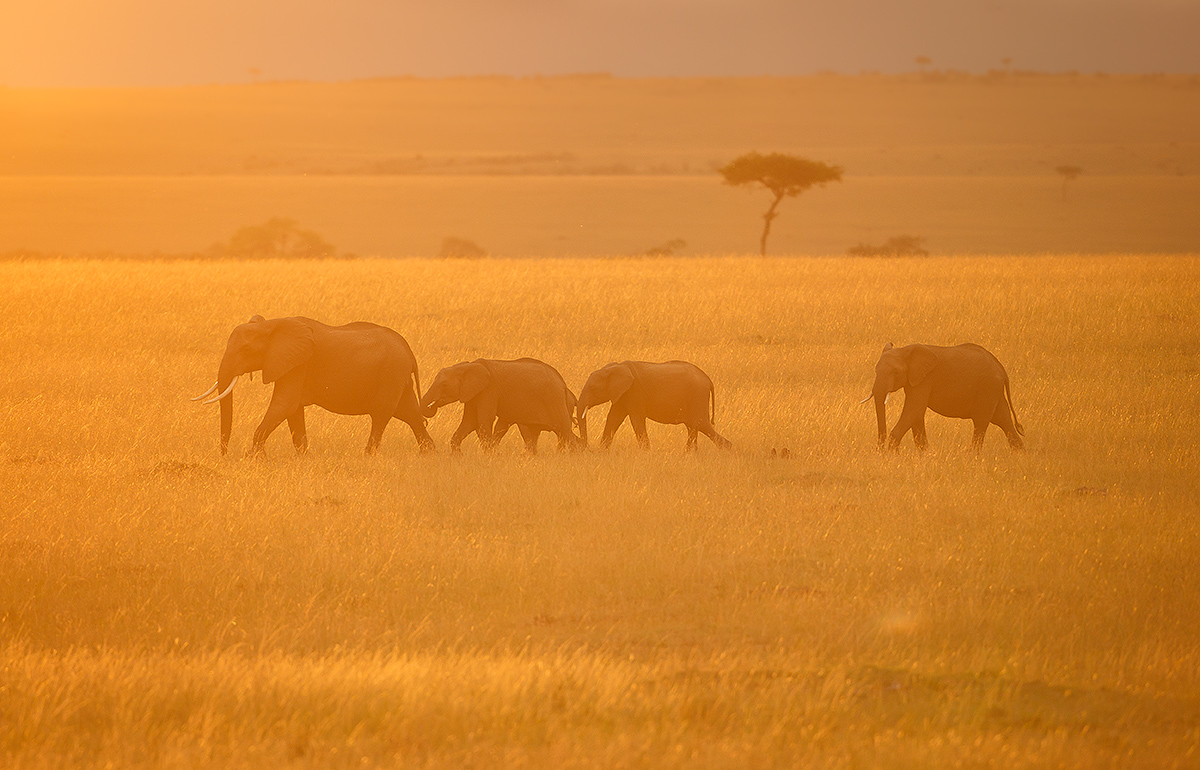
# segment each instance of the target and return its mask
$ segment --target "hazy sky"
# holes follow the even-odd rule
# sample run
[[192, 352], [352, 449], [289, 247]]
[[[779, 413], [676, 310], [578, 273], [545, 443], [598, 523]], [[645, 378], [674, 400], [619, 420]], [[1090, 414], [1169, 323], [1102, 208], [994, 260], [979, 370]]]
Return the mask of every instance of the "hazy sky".
[[735, 75], [914, 70], [914, 56], [929, 56], [935, 68], [987, 71], [1010, 57], [1014, 68], [1051, 71], [1200, 72], [1200, 0], [423, 0], [0, 0], [0, 85], [165, 85], [276, 79], [337, 80], [392, 75], [547, 74], [607, 72], [617, 75]]

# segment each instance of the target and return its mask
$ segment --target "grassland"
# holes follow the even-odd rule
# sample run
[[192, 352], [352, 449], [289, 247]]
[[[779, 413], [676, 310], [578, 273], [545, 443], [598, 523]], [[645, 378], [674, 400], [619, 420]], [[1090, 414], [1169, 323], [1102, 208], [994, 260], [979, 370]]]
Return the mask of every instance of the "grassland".
[[[621, 79], [608, 77], [407, 79], [338, 83], [286, 83], [165, 89], [0, 89], [0, 254], [19, 249], [56, 254], [197, 254], [244, 226], [287, 215], [318, 231], [344, 252], [391, 257], [433, 255], [447, 236], [470, 238], [500, 257], [637, 254], [675, 238], [687, 241], [686, 255], [738, 253], [754, 248], [765, 199], [722, 186], [714, 168], [749, 150], [790, 152], [846, 167], [846, 180], [785, 204], [770, 243], [774, 254], [841, 254], [860, 241], [877, 244], [900, 233], [923, 236], [934, 253], [1200, 253], [1200, 76], [1127, 77], [1009, 74], [975, 77], [929, 73], [923, 76], [762, 78]], [[1085, 173], [1062, 194], [1057, 165], [1080, 165]]]
[[[1198, 497], [1200, 262], [1193, 258], [728, 259], [686, 260], [366, 260], [312, 263], [63, 261], [0, 264], [0, 758], [7, 767], [104, 766], [706, 767], [1192, 766], [1200, 749], [1200, 505]], [[185, 400], [209, 385], [230, 328], [253, 313], [385, 322], [410, 339], [426, 376], [462, 358], [536, 355], [556, 365], [573, 387], [609, 359], [687, 357], [716, 381], [718, 424], [737, 449], [684, 454], [682, 429], [651, 426], [652, 451], [638, 451], [626, 427], [609, 453], [523, 455], [513, 435], [490, 457], [470, 442], [459, 457], [444, 452], [454, 410], [430, 423], [443, 452], [421, 457], [405, 427], [393, 422], [377, 457], [362, 457], [366, 421], [309, 410], [310, 455], [296, 459], [282, 430], [262, 461], [218, 457], [216, 413]], [[966, 423], [930, 417], [930, 452], [880, 456], [869, 407], [859, 406], [883, 342], [984, 343], [1007, 365], [1029, 451], [1012, 455], [997, 434], [973, 457]], [[239, 384], [233, 450], [240, 455], [269, 395], [269, 386]]]

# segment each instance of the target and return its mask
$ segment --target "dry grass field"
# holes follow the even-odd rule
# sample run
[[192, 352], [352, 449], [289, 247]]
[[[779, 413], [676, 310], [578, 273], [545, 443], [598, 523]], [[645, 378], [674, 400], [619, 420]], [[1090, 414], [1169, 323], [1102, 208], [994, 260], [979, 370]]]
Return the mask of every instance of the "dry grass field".
[[[1029, 767], [1188, 767], [1200, 762], [1200, 450], [1199, 260], [1128, 256], [892, 259], [773, 259], [367, 260], [320, 262], [0, 262], [0, 765], [7, 767]], [[309, 409], [310, 454], [297, 459], [283, 428], [270, 438], [265, 459], [241, 459], [271, 391], [259, 382], [238, 384], [231, 457], [218, 456], [216, 409], [187, 401], [211, 383], [229, 331], [253, 313], [386, 323], [411, 341], [426, 385], [440, 366], [475, 357], [537, 356], [556, 365], [576, 391], [591, 370], [611, 360], [689, 358], [716, 381], [718, 427], [736, 448], [685, 453], [683, 429], [651, 425], [652, 450], [638, 450], [627, 425], [609, 452], [524, 455], [514, 434], [489, 457], [471, 439], [457, 457], [444, 451], [458, 411], [448, 408], [429, 424], [441, 452], [420, 456], [408, 428], [393, 421], [376, 457], [362, 456], [368, 421]], [[867, 395], [880, 347], [886, 342], [983, 343], [1007, 366], [1028, 450], [1014, 455], [994, 428], [977, 458], [966, 422], [929, 417], [930, 451], [880, 455]]]

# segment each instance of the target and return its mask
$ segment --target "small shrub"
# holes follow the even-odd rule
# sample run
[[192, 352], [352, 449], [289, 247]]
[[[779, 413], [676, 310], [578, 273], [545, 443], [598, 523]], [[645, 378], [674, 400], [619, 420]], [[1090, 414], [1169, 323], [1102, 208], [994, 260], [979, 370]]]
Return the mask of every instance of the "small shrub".
[[899, 235], [890, 238], [879, 246], [861, 243], [849, 248], [847, 254], [853, 256], [887, 257], [926, 256], [930, 253], [923, 247], [923, 236]]
[[246, 226], [235, 232], [228, 242], [215, 244], [209, 251], [216, 256], [242, 258], [325, 258], [337, 256], [336, 248], [313, 231], [301, 229], [295, 220], [275, 216], [262, 225]]
[[442, 242], [441, 248], [438, 254], [440, 258], [479, 259], [488, 257], [488, 252], [473, 241], [466, 239], [454, 237], [446, 237]]
[[684, 239], [676, 238], [668, 241], [658, 246], [656, 246], [643, 252], [643, 256], [652, 257], [660, 257], [673, 256], [678, 250], [686, 247], [687, 243]]

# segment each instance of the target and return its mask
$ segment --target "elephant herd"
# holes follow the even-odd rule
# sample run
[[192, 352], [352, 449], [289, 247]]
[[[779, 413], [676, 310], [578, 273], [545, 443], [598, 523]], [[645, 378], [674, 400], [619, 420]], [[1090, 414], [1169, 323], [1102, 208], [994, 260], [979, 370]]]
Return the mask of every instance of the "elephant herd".
[[[254, 433], [250, 454], [261, 453], [269, 435], [286, 419], [297, 453], [308, 450], [303, 408], [313, 404], [340, 415], [370, 415], [372, 424], [365, 453], [375, 453], [386, 425], [394, 416], [410, 426], [422, 451], [432, 451], [435, 445], [425, 426], [441, 407], [461, 401], [464, 415], [449, 444], [454, 451], [473, 432], [486, 450], [491, 450], [515, 424], [529, 452], [535, 452], [541, 432], [555, 433], [560, 450], [587, 447], [587, 413], [592, 407], [611, 403], [600, 444], [608, 448], [617, 429], [628, 419], [641, 446], [649, 447], [645, 421], [684, 425], [688, 431], [687, 448], [694, 449], [700, 432], [724, 449], [731, 443], [715, 431], [715, 389], [709, 377], [695, 365], [684, 361], [611, 363], [591, 373], [577, 399], [555, 367], [533, 358], [465, 361], [440, 370], [423, 396], [415, 357], [406, 340], [392, 329], [363, 321], [335, 327], [304, 317], [268, 319], [256, 315], [233, 330], [220, 363], [216, 383], [194, 400], [220, 404], [220, 450], [227, 453], [232, 424], [233, 389], [241, 375], [261, 371], [263, 383], [274, 383], [274, 392], [263, 418]], [[910, 429], [919, 448], [927, 446], [924, 419], [926, 409], [975, 422], [974, 446], [978, 448], [990, 423], [1001, 427], [1013, 448], [1021, 449], [1023, 430], [1012, 407], [1007, 374], [997, 359], [979, 345], [894, 347], [888, 344], [878, 362], [872, 396], [876, 405], [880, 444], [896, 448]], [[904, 409], [889, 438], [885, 427], [887, 395], [902, 388], [906, 391]]]

